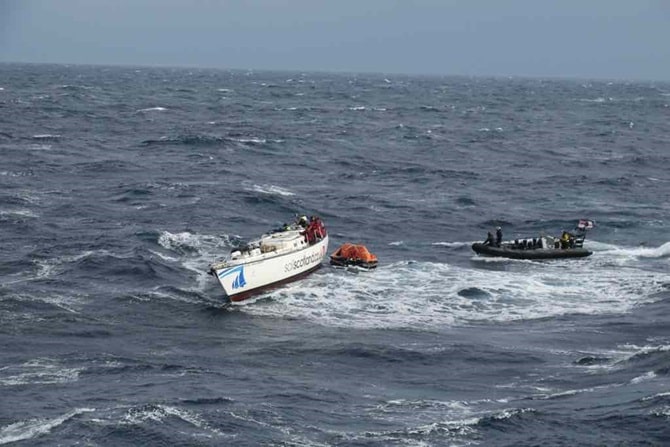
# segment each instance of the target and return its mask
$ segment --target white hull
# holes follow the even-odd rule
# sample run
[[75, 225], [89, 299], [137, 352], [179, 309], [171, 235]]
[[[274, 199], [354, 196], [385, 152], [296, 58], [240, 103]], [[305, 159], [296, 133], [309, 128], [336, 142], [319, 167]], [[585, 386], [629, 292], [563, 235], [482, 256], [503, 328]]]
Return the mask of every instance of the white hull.
[[246, 253], [239, 254], [220, 263], [211, 266], [211, 271], [215, 276], [232, 302], [242, 301], [250, 296], [268, 288], [295, 280], [319, 268], [327, 252], [328, 244], [328, 235], [311, 245], [304, 242], [304, 236], [299, 236], [296, 230], [265, 236], [257, 242], [258, 247]]

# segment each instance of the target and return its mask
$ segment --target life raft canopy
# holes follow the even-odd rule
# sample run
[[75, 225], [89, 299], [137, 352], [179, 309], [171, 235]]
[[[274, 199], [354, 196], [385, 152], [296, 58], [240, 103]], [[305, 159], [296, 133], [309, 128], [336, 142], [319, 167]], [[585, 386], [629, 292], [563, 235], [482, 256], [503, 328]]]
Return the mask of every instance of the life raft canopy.
[[357, 266], [367, 268], [376, 268], [378, 261], [377, 256], [371, 253], [364, 245], [345, 243], [330, 255], [331, 263], [332, 265], [341, 266]]

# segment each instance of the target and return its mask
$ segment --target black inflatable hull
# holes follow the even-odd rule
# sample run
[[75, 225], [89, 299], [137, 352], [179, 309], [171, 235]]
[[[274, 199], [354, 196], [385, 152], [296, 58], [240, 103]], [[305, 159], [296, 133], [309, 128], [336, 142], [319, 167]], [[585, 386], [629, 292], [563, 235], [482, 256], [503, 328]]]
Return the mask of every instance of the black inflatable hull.
[[515, 259], [526, 259], [530, 260], [541, 259], [552, 259], [581, 258], [589, 256], [594, 252], [582, 248], [554, 249], [556, 248], [543, 249], [539, 248], [535, 249], [515, 249], [504, 247], [498, 247], [482, 244], [484, 243], [473, 243], [472, 248], [477, 254], [482, 255]]
[[362, 260], [356, 259], [347, 259], [335, 257], [331, 256], [330, 260], [330, 264], [334, 266], [341, 267], [357, 267], [367, 269], [373, 269], [377, 267], [377, 261], [373, 262], [367, 262]]

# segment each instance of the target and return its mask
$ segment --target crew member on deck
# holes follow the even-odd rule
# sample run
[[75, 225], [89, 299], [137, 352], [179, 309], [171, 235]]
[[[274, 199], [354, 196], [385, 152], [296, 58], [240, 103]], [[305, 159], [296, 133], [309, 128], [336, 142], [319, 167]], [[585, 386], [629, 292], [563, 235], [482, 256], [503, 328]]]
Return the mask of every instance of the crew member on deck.
[[316, 216], [311, 216], [309, 225], [306, 231], [307, 233], [311, 233], [312, 237], [311, 236], [312, 242], [323, 239], [325, 236], [325, 229], [320, 219]]
[[487, 234], [487, 237], [485, 241], [484, 240], [484, 245], [493, 246], [494, 244], [495, 243], [493, 234], [489, 231]]
[[502, 242], [503, 235], [502, 230], [500, 226], [498, 226], [496, 230], [496, 246], [499, 247], [501, 246]]
[[311, 244], [315, 243], [320, 237], [320, 231], [316, 216], [311, 216], [310, 221], [308, 226], [305, 230], [305, 234], [307, 242]]
[[563, 230], [560, 240], [561, 248], [564, 249], [570, 248], [571, 235], [567, 231]]

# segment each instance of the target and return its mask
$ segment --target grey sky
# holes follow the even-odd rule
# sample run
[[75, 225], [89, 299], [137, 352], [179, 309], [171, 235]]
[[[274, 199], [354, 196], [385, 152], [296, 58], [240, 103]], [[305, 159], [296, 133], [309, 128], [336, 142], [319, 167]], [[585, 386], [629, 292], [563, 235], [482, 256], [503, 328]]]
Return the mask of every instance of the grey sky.
[[474, 75], [670, 80], [670, 0], [189, 0], [0, 0], [0, 62], [43, 62], [99, 64], [194, 66], [251, 69]]

